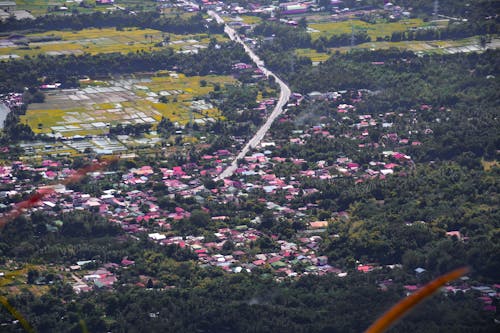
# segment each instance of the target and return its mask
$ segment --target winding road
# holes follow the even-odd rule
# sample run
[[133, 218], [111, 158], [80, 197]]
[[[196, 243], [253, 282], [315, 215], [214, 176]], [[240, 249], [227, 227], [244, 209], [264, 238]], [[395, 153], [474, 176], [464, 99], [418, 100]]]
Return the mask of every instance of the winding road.
[[262, 140], [274, 121], [283, 111], [284, 106], [287, 104], [291, 94], [289, 87], [278, 77], [264, 66], [264, 62], [244, 43], [234, 29], [228, 26], [220, 16], [213, 11], [206, 12], [220, 24], [225, 24], [224, 32], [230, 37], [230, 39], [239, 43], [243, 46], [246, 52], [261, 71], [268, 77], [274, 77], [275, 81], [280, 86], [280, 96], [274, 109], [265, 122], [258, 130], [255, 134], [245, 145], [233, 160], [230, 165], [217, 176], [214, 180], [220, 180], [232, 176], [237, 168], [239, 159], [244, 158], [250, 149], [256, 147]]

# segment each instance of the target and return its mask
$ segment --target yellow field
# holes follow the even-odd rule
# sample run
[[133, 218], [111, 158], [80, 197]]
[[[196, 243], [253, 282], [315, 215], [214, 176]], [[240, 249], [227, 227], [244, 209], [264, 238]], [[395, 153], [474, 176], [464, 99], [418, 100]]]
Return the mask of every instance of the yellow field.
[[352, 20], [340, 22], [314, 23], [308, 24], [309, 27], [320, 32], [311, 32], [313, 40], [323, 36], [329, 37], [333, 35], [344, 34], [350, 34], [354, 26], [355, 31], [366, 30], [368, 35], [374, 40], [379, 37], [391, 36], [393, 32], [398, 31], [402, 32], [412, 28], [429, 25], [420, 19], [409, 19], [398, 22], [380, 23], [372, 24], [359, 20]]
[[[55, 41], [30, 43], [28, 48], [19, 46], [0, 48], [0, 55], [5, 55], [16, 54], [22, 57], [26, 55], [31, 56], [48, 53], [53, 55], [57, 52], [69, 52], [77, 54], [84, 53], [89, 53], [93, 54], [102, 53], [110, 53], [117, 52], [124, 53], [140, 51], [152, 51], [162, 49], [163, 47], [154, 46], [168, 36], [171, 41], [181, 41], [177, 43], [168, 45], [178, 50], [187, 45], [194, 45], [189, 40], [196, 41], [197, 44], [202, 44], [207, 45], [211, 38], [206, 34], [178, 35], [165, 33], [157, 30], [147, 29], [128, 28], [121, 31], [111, 28], [105, 28], [103, 29], [86, 29], [78, 31], [50, 31], [43, 33], [29, 34], [25, 37], [57, 36], [62, 40]], [[217, 40], [221, 41], [228, 40], [223, 35], [213, 35]]]
[[[204, 76], [192, 76], [188, 77], [183, 74], [178, 74], [177, 77], [168, 76], [154, 77], [152, 78], [152, 82], [143, 84], [152, 90], [150, 91], [157, 92], [164, 90], [166, 86], [169, 89], [181, 90], [184, 92], [177, 96], [179, 100], [185, 100], [190, 99], [194, 96], [201, 96], [213, 91], [213, 84], [219, 84], [222, 86], [225, 84], [236, 83], [236, 80], [230, 76], [218, 76], [214, 75]], [[205, 87], [201, 87], [200, 81], [204, 79], [207, 83]]]
[[[151, 82], [142, 84], [148, 87], [150, 91], [157, 93], [167, 90], [176, 90], [181, 92], [173, 96], [168, 96], [169, 103], [154, 103], [147, 101], [139, 101], [143, 108], [151, 107], [173, 122], [178, 122], [185, 125], [189, 120], [189, 111], [191, 107], [191, 102], [195, 96], [201, 97], [211, 92], [214, 88], [214, 84], [219, 84], [222, 86], [225, 84], [231, 84], [237, 82], [232, 76], [197, 76], [187, 77], [183, 74], [179, 74], [175, 77], [169, 76], [153, 77]], [[221, 117], [218, 109], [211, 109], [203, 110], [204, 116], [215, 118]], [[206, 80], [206, 86], [201, 88], [200, 81]], [[201, 118], [201, 114], [193, 114], [194, 118]], [[161, 116], [156, 119], [160, 121]]]
[[[86, 111], [83, 109], [70, 109], [68, 110], [39, 110], [27, 111], [26, 115], [21, 116], [21, 122], [29, 125], [35, 133], [50, 133], [50, 127], [58, 125], [58, 122], [62, 121], [62, 117], [66, 115], [66, 112], [71, 111], [79, 112], [80, 111]], [[43, 124], [41, 128], [39, 128], [39, 124]]]

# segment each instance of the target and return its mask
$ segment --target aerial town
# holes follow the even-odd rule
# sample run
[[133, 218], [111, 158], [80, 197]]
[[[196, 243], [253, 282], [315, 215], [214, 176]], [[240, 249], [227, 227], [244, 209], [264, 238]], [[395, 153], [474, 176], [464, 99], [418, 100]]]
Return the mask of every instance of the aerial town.
[[[499, 326], [498, 302], [500, 298], [498, 192], [499, 187], [498, 88], [498, 18], [496, 1], [473, 1], [466, 7], [435, 1], [317, 1], [277, 2], [85, 0], [73, 1], [0, 1], [0, 286], [2, 331], [79, 332], [165, 331], [242, 332], [364, 331], [403, 297], [418, 297], [439, 280], [425, 307], [418, 307], [394, 325], [393, 331], [455, 332], [460, 331], [495, 332]], [[359, 311], [359, 322], [351, 311]]]

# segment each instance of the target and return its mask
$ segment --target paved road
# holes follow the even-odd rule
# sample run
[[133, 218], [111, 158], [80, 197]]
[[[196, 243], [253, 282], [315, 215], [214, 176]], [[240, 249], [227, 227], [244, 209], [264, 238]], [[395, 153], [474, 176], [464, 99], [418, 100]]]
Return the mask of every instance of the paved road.
[[[214, 179], [219, 180], [232, 176], [237, 168], [238, 159], [244, 158], [250, 149], [256, 147], [262, 140], [276, 118], [283, 112], [283, 108], [287, 103], [291, 94], [289, 87], [278, 77], [264, 66], [264, 62], [244, 43], [234, 29], [226, 25], [224, 30], [229, 37], [243, 46], [246, 52], [257, 66], [267, 77], [274, 77], [275, 81], [280, 87], [280, 96], [274, 109], [265, 122], [259, 129], [254, 136], [250, 139], [228, 167]], [[208, 14], [220, 24], [224, 24], [224, 20], [214, 11], [208, 11]]]
[[6, 105], [1, 102], [0, 103], [0, 129], [3, 129], [4, 125], [4, 122], [7, 116], [10, 111], [10, 110]]

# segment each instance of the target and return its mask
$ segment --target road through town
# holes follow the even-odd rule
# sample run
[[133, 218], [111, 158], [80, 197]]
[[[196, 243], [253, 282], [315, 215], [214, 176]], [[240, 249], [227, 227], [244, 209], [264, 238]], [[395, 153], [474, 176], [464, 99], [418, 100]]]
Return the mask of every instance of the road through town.
[[[262, 140], [271, 127], [271, 126], [274, 121], [283, 111], [284, 106], [287, 104], [291, 94], [289, 87], [278, 77], [264, 66], [264, 62], [244, 43], [234, 29], [225, 24], [225, 32], [232, 40], [241, 44], [244, 48], [246, 52], [257, 66], [267, 77], [274, 77], [275, 81], [280, 86], [280, 96], [274, 109], [265, 122], [258, 130], [255, 134], [245, 145], [230, 164], [214, 180], [220, 180], [232, 176], [237, 168], [238, 160], [244, 157], [250, 149], [256, 147]], [[214, 11], [208, 11], [208, 14], [220, 24], [224, 24], [224, 20]]]

